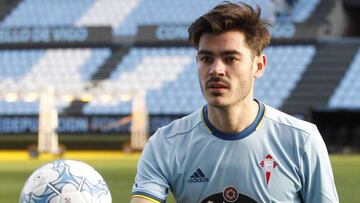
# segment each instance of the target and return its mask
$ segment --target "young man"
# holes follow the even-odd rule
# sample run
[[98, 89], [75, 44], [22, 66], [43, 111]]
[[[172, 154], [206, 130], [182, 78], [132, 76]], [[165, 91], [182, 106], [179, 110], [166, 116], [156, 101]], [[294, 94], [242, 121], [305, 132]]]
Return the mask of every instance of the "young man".
[[326, 147], [315, 125], [292, 117], [270, 107], [254, 99], [253, 94], [255, 80], [263, 75], [266, 63], [266, 57], [263, 53], [264, 48], [269, 44], [270, 36], [267, 23], [260, 19], [260, 8], [254, 9], [248, 5], [225, 2], [219, 5], [195, 21], [189, 28], [189, 40], [198, 50], [196, 58], [198, 65], [199, 80], [207, 105], [190, 115], [159, 129], [148, 141], [138, 165], [138, 170], [133, 190], [132, 203], [165, 202], [170, 189], [178, 203], [268, 202], [338, 202], [338, 198], [331, 167]]

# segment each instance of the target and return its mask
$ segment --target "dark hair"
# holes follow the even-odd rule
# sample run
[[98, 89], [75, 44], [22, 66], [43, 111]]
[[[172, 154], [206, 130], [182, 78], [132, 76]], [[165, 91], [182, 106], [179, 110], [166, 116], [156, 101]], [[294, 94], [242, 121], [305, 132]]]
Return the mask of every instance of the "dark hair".
[[271, 35], [268, 29], [271, 24], [260, 18], [261, 9], [258, 5], [256, 9], [247, 4], [243, 3], [238, 4], [225, 1], [218, 5], [208, 12], [194, 21], [188, 29], [190, 43], [197, 49], [199, 45], [200, 37], [205, 33], [221, 34], [222, 33], [231, 30], [239, 30], [245, 32], [246, 41], [247, 45], [253, 50], [256, 55], [260, 55], [264, 49], [264, 48], [268, 46], [270, 42]]

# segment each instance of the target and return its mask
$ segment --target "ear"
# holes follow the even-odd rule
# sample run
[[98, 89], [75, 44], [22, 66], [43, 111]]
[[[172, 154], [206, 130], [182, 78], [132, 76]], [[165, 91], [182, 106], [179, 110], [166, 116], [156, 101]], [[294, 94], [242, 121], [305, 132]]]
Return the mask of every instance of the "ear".
[[257, 78], [261, 77], [264, 74], [267, 61], [267, 59], [265, 55], [263, 54], [259, 55], [261, 56], [256, 56], [255, 60], [256, 66], [254, 72], [255, 70], [254, 75], [254, 77]]

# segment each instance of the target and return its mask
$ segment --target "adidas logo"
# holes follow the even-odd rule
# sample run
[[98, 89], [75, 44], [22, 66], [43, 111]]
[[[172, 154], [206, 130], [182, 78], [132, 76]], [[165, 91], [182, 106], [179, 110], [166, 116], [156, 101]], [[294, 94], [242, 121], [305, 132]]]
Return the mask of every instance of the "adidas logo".
[[188, 183], [192, 183], [205, 182], [209, 182], [209, 178], [207, 178], [203, 172], [202, 172], [200, 168], [198, 168], [188, 180]]

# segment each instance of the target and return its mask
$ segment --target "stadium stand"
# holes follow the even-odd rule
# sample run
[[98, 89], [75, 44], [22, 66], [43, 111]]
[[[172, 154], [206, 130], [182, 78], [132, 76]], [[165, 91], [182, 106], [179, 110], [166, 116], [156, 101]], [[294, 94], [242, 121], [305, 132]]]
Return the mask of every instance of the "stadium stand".
[[[130, 21], [129, 17], [140, 4], [139, 0], [128, 1], [108, 0], [100, 0], [93, 3], [91, 7], [82, 15], [83, 16], [74, 23], [78, 26], [111, 26], [115, 30], [121, 30], [123, 29], [118, 27], [123, 24], [128, 24], [129, 20]], [[143, 12], [135, 18], [145, 17]], [[131, 26], [130, 26], [123, 30], [131, 30]]]
[[49, 26], [70, 25], [74, 25], [76, 22], [87, 10], [94, 2], [94, 0], [83, 0], [79, 1], [65, 0], [61, 1], [53, 0], [24, 0], [19, 3], [17, 7], [13, 9], [11, 13], [1, 22], [1, 26], [6, 27], [16, 27], [39, 26]]
[[33, 115], [38, 113], [39, 107], [39, 103], [38, 101], [32, 102], [18, 101], [12, 102], [0, 101], [0, 114], [3, 115]]
[[[93, 76], [99, 68], [110, 55], [110, 49], [54, 49], [30, 51], [22, 51], [23, 56], [33, 61], [19, 60], [20, 66], [14, 63], [14, 68], [5, 64], [3, 70], [3, 77], [9, 79], [11, 75], [20, 85], [13, 84], [15, 91], [20, 90], [26, 92], [36, 91], [46, 85], [55, 87], [59, 94], [81, 95], [91, 79], [104, 79], [98, 84], [98, 88], [110, 93], [131, 91], [138, 89], [153, 90], [149, 95], [148, 103], [150, 113], [186, 114], [197, 109], [203, 102], [197, 80], [196, 64], [192, 60], [195, 54], [194, 48], [173, 48], [133, 48], [115, 68], [112, 72], [108, 70], [109, 79], [99, 78]], [[272, 106], [279, 107], [298, 81], [315, 52], [315, 48], [310, 46], [278, 46], [269, 48], [265, 51], [269, 56], [269, 73], [257, 83], [259, 91], [255, 93], [257, 98], [263, 98], [265, 102]], [[9, 56], [3, 58], [2, 63], [9, 63], [18, 56], [14, 50]], [[95, 113], [90, 110], [97, 107], [93, 103], [99, 103], [95, 100], [90, 102], [84, 113], [88, 114]], [[114, 111], [103, 110], [105, 114], [109, 112], [113, 114], [122, 113], [130, 113], [130, 109], [118, 112], [116, 105]], [[283, 87], [281, 93], [267, 89], [273, 86]], [[297, 64], [293, 67], [287, 67], [288, 60]], [[102, 77], [107, 77], [103, 70], [97, 74]], [[186, 105], [188, 100], [193, 100], [195, 105]], [[13, 87], [6, 87], [6, 80], [4, 80], [4, 89], [9, 89]], [[303, 56], [300, 60], [296, 59], [297, 54]], [[33, 52], [39, 54], [37, 58], [33, 56]], [[174, 95], [170, 92], [184, 93]], [[184, 104], [179, 106], [175, 101]], [[151, 95], [163, 95], [162, 97]], [[102, 110], [95, 110], [96, 113]], [[27, 74], [23, 73], [27, 69]], [[107, 65], [102, 68], [110, 67]], [[11, 74], [18, 74], [13, 76]]]
[[[108, 80], [104, 80], [99, 86], [106, 92], [112, 92], [125, 93], [142, 89], [147, 91], [159, 89], [156, 94], [154, 90], [152, 93], [163, 96], [152, 99], [152, 94], [148, 94], [151, 98], [148, 99], [148, 109], [150, 113], [154, 112], [161, 113], [175, 113], [170, 111], [177, 105], [170, 102], [177, 99], [173, 93], [180, 89], [190, 89], [193, 84], [197, 85], [196, 78], [192, 77], [188, 78], [185, 84], [190, 82], [191, 86], [181, 85], [184, 81], [180, 80], [178, 76], [185, 72], [184, 69], [190, 64], [194, 51], [190, 48], [135, 48], [130, 50], [129, 55], [124, 58], [123, 62], [119, 64]], [[173, 83], [178, 88], [170, 90], [163, 90], [163, 86], [167, 88], [171, 85], [166, 83]], [[163, 109], [166, 112], [158, 112], [151, 107]], [[186, 69], [191, 69], [195, 70], [196, 65]], [[192, 75], [196, 76], [196, 72], [191, 72]], [[175, 95], [182, 97], [180, 93]], [[90, 109], [86, 110], [91, 113]], [[191, 99], [197, 100], [195, 97]], [[131, 113], [129, 112], [121, 112], [124, 113]], [[190, 99], [188, 96], [186, 99]]]
[[[183, 93], [188, 96], [173, 101], [187, 101], [193, 96], [199, 100], [192, 105], [179, 106], [172, 102], [173, 95], [166, 88], [173, 86], [181, 93], [182, 87], [177, 84], [182, 84], [181, 77], [176, 75], [189, 74], [187, 70], [194, 70], [195, 64], [185, 64], [191, 60], [192, 48], [183, 49], [174, 47], [165, 49], [132, 48], [127, 56], [127, 48], [119, 54], [113, 49], [102, 53], [99, 60], [89, 56], [88, 50], [84, 49], [78, 52], [72, 52], [68, 50], [41, 50], [44, 54], [35, 65], [29, 65], [26, 67], [32, 70], [19, 81], [25, 84], [35, 81], [30, 87], [17, 87], [23, 90], [34, 88], [46, 84], [54, 85], [60, 94], [69, 93], [80, 95], [84, 89], [94, 87], [94, 91], [104, 90], [108, 92], [120, 91], [142, 88], [150, 91], [147, 97], [150, 113], [184, 114], [191, 112], [203, 103], [200, 93]], [[129, 5], [119, 1], [96, 1], [90, 0], [58, 2], [59, 1], [26, 0], [21, 2], [0, 24], [4, 27], [33, 26], [59, 26], [64, 25], [87, 26], [100, 26], [107, 25], [113, 27], [115, 35], [128, 32], [135, 36], [136, 29], [139, 25], [171, 23], [187, 24], [200, 13], [214, 6], [218, 1], [195, 4], [191, 1], [182, 1], [168, 2], [161, 0], [151, 1], [134, 1]], [[270, 105], [280, 108], [291, 92], [313, 57], [316, 48], [301, 46], [270, 47], [267, 52], [274, 61], [269, 63], [269, 69], [268, 78], [258, 81], [259, 91], [255, 93], [257, 97], [262, 98]], [[294, 6], [289, 20], [296, 22], [304, 22], [320, 2], [316, 0], [308, 1], [298, 0]], [[99, 101], [91, 101], [87, 106], [82, 102], [74, 102], [63, 112], [70, 113], [82, 113], [89, 114], [101, 111], [93, 104]], [[296, 67], [291, 69], [287, 68], [283, 58], [290, 58], [295, 52], [304, 56], [298, 61]], [[164, 104], [157, 107], [151, 95], [170, 95], [163, 97]], [[263, 18], [271, 16], [269, 9], [271, 1], [261, 5], [264, 11]], [[281, 92], [275, 92], [267, 89], [269, 84], [283, 87]], [[129, 113], [130, 108], [123, 108], [127, 110], [105, 110], [102, 112], [120, 113]], [[163, 72], [173, 66], [177, 64], [178, 69], [169, 69], [176, 72]], [[292, 78], [282, 83], [278, 78]], [[186, 60], [178, 58], [185, 53], [187, 54]], [[196, 78], [192, 78], [190, 85], [196, 84]], [[259, 2], [243, 1], [254, 5]], [[91, 79], [97, 84], [88, 83]], [[149, 70], [148, 64], [154, 64]], [[50, 15], [51, 10], [56, 12]], [[142, 70], [147, 68], [149, 72]], [[199, 89], [189, 88], [195, 91]], [[172, 63], [170, 58], [174, 57]], [[173, 53], [168, 55], [163, 53]], [[121, 62], [116, 66], [116, 62]]]
[[[194, 60], [195, 53], [193, 48], [180, 48], [172, 47], [170, 48], [132, 48], [130, 52], [117, 67], [108, 80], [101, 82], [99, 86], [106, 92], [124, 92], [138, 89], [139, 88], [149, 91], [147, 95], [147, 103], [150, 114], [185, 114], [196, 110], [204, 104], [203, 98], [197, 80], [197, 67]], [[257, 90], [254, 95], [268, 104], [278, 108], [288, 96], [298, 81], [315, 54], [315, 50], [314, 46], [300, 46], [275, 46], [269, 48], [265, 51], [269, 57], [269, 63], [266, 77], [260, 79], [257, 83]], [[94, 104], [98, 102], [93, 100], [86, 108], [85, 113], [89, 114], [100, 112]], [[105, 111], [106, 113], [121, 114], [126, 114], [130, 113], [130, 109], [126, 109], [122, 110], [115, 105], [113, 111]], [[278, 87], [282, 91], [273, 90], [272, 87]], [[288, 66], [288, 62], [297, 64], [293, 66]], [[302, 55], [302, 59], [298, 59], [297, 55]], [[104, 105], [99, 104], [100, 108]]]
[[[61, 112], [68, 102], [62, 103], [62, 96], [67, 94], [74, 95], [80, 95], [84, 90], [90, 81], [91, 76], [104, 61], [111, 54], [110, 49], [105, 48], [83, 49], [70, 49], [24, 50], [8, 50], [0, 51], [1, 67], [0, 72], [1, 76], [0, 89], [1, 93], [14, 93], [19, 92], [20, 95], [26, 96], [27, 93], [32, 93], [41, 91], [44, 87], [53, 86], [57, 91], [59, 102], [59, 111]], [[14, 114], [38, 114], [38, 105], [31, 105], [35, 108], [29, 111], [29, 105], [24, 105], [24, 113], [21, 112], [21, 105], [15, 102], [13, 108], [0, 108], [8, 113], [5, 114], [12, 114], [11, 109], [14, 109]], [[29, 103], [37, 103], [35, 100]], [[11, 107], [11, 102], [7, 106]], [[24, 100], [25, 98], [20, 98]]]
[[[200, 14], [221, 2], [221, 0], [202, 1], [198, 2], [189, 0], [179, 0], [171, 1], [162, 0], [142, 1], [138, 0], [129, 2], [112, 0], [111, 1], [101, 0], [83, 0], [75, 1], [67, 0], [63, 1], [49, 0], [24, 0], [19, 3], [5, 19], [1, 22], [1, 26], [6, 27], [41, 26], [61, 26], [65, 25], [84, 26], [108, 26], [112, 27], [114, 36], [136, 36], [138, 26], [143, 25], [176, 24], [182, 24], [187, 25]], [[298, 0], [291, 10], [290, 14], [282, 17], [282, 21], [289, 21], [298, 23], [306, 21], [314, 10], [321, 0]], [[272, 1], [250, 0], [242, 0], [252, 5], [261, 5], [263, 12], [263, 17], [275, 22], [277, 9]]]
[[359, 82], [358, 77], [360, 74], [360, 51], [358, 51], [355, 56], [353, 61], [351, 63], [339, 85], [336, 89], [334, 93], [329, 100], [328, 105], [331, 108], [336, 108], [355, 109], [360, 108], [360, 96], [359, 92], [360, 88], [360, 80]]
[[319, 0], [313, 0], [307, 1], [301, 0], [296, 2], [298, 3], [296, 4], [295, 4], [292, 12], [293, 12], [291, 16], [293, 22], [305, 22], [310, 16], [314, 11], [316, 7], [320, 2]]
[[309, 117], [311, 109], [327, 106], [329, 99], [337, 86], [342, 79], [344, 74], [349, 66], [359, 46], [358, 42], [345, 42], [347, 41], [336, 42], [332, 41], [331, 43], [318, 43], [316, 54], [301, 78], [296, 87], [292, 92], [292, 93], [284, 104], [282, 108], [292, 114], [302, 114], [302, 116]]
[[0, 19], [2, 22], [5, 17], [6, 16], [17, 6], [20, 1], [18, 0], [2, 0], [4, 1], [0, 1]]
[[255, 93], [255, 97], [259, 98], [269, 105], [273, 106], [276, 108], [280, 108], [283, 106], [284, 100], [288, 98], [290, 94], [295, 87], [310, 63], [312, 61], [315, 54], [316, 53], [315, 46], [311, 45], [290, 45], [286, 46], [282, 45], [283, 46], [270, 46], [265, 52], [269, 58], [265, 76], [261, 78], [257, 81]]
[[[205, 11], [211, 8], [221, 1], [217, 0], [203, 1], [198, 2], [189, 0], [178, 0], [169, 2], [165, 0], [157, 0], [153, 1], [142, 1], [127, 18], [126, 22], [114, 29], [114, 35], [135, 35], [139, 25], [177, 24], [183, 24], [187, 25], [198, 16]], [[303, 22], [309, 17], [316, 7], [320, 0], [312, 0], [308, 1], [304, 0], [298, 0], [289, 16], [284, 16], [286, 21]], [[272, 1], [250, 0], [246, 0], [242, 1], [252, 5], [261, 5], [263, 12], [261, 17], [271, 20], [275, 20], [277, 19], [272, 19], [274, 14], [276, 9], [276, 5], [272, 5]]]

